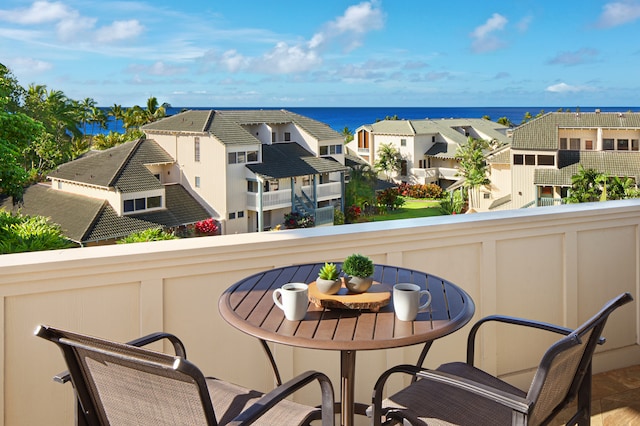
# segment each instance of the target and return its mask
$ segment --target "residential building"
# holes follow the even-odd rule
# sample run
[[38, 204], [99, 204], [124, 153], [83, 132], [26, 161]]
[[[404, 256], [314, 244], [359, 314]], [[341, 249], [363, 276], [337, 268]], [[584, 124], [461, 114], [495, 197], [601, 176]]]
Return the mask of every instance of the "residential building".
[[490, 141], [495, 146], [501, 146], [509, 143], [508, 127], [483, 119], [443, 119], [435, 120], [426, 119], [422, 120], [384, 120], [356, 128], [354, 140], [347, 146], [372, 165], [376, 163], [378, 150], [382, 144], [390, 144], [398, 149], [402, 157], [401, 170], [392, 178], [397, 182], [420, 183], [436, 183], [445, 189], [459, 180], [455, 156], [457, 148], [471, 137]]
[[199, 200], [211, 208], [214, 213], [213, 217], [221, 223], [224, 234], [253, 232], [267, 230], [283, 223], [285, 214], [295, 210], [314, 217], [316, 225], [332, 225], [334, 209], [343, 209], [344, 182], [346, 169], [343, 148], [343, 136], [323, 123], [286, 110], [190, 110], [143, 126], [147, 138], [154, 140], [167, 151], [175, 162], [180, 183]]
[[172, 158], [155, 141], [140, 139], [103, 151], [93, 151], [80, 158], [60, 166], [47, 176], [51, 184], [36, 184], [26, 189], [22, 203], [14, 207], [10, 199], [5, 199], [0, 207], [26, 214], [43, 216], [60, 225], [65, 236], [81, 245], [109, 244], [132, 233], [158, 227], [181, 232], [187, 226], [211, 217], [211, 213], [177, 182], [176, 166]]
[[482, 188], [481, 210], [510, 209], [559, 203], [561, 198], [566, 197], [572, 184], [571, 178], [579, 172], [580, 166], [612, 176], [633, 178], [637, 184], [640, 177], [640, 113], [623, 112], [617, 113], [604, 113], [597, 111], [588, 113], [576, 112], [556, 112], [546, 114], [514, 129], [511, 146], [488, 157], [491, 173], [490, 178], [492, 182], [490, 188]]

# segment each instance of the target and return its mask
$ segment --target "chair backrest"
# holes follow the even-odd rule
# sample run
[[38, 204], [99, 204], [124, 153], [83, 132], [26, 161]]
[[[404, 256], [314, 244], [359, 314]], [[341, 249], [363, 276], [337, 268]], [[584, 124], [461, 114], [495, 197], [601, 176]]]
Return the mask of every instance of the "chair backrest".
[[550, 417], [555, 415], [558, 409], [575, 398], [586, 374], [591, 374], [591, 362], [596, 346], [601, 338], [603, 329], [610, 314], [619, 307], [633, 300], [629, 293], [624, 293], [610, 301], [595, 315], [571, 333], [558, 341], [547, 350], [542, 359], [526, 397], [532, 402], [532, 408], [529, 414], [529, 424], [541, 424]]
[[173, 425], [180, 424], [203, 425], [217, 425], [204, 376], [200, 370], [183, 358], [128, 345], [70, 332], [41, 325], [35, 334], [56, 343], [62, 350], [69, 372], [86, 420], [89, 425]]

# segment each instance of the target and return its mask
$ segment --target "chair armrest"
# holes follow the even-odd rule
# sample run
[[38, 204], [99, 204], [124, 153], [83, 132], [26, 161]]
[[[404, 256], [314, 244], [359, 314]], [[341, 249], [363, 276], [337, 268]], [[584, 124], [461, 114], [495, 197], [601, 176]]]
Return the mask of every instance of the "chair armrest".
[[248, 425], [255, 422], [271, 408], [291, 394], [312, 382], [317, 380], [320, 384], [322, 396], [322, 426], [334, 425], [335, 416], [334, 397], [333, 387], [330, 380], [325, 374], [314, 371], [307, 371], [297, 376], [264, 395], [257, 401], [230, 422], [229, 425]]
[[[499, 322], [516, 325], [548, 331], [560, 334], [565, 336], [568, 335], [574, 331], [573, 329], [544, 322], [508, 316], [502, 315], [490, 315], [479, 320], [474, 324], [469, 333], [467, 343], [467, 364], [473, 365], [475, 350], [475, 338], [480, 326], [488, 322]], [[597, 343], [601, 345], [605, 343], [605, 338], [600, 338]]]
[[[127, 342], [128, 345], [139, 347], [145, 346], [160, 340], [165, 339], [169, 340], [172, 344], [176, 355], [186, 359], [186, 350], [181, 340], [176, 336], [172, 334], [163, 332], [156, 332]], [[67, 383], [70, 379], [70, 375], [68, 371], [64, 371], [53, 376], [53, 380], [59, 383]]]
[[379, 377], [374, 386], [372, 397], [372, 405], [373, 409], [372, 418], [372, 424], [375, 426], [381, 426], [382, 410], [382, 394], [386, 383], [390, 376], [396, 373], [402, 373], [414, 376], [425, 369], [419, 366], [405, 364], [401, 364], [393, 367], [387, 370]]
[[530, 407], [527, 399], [521, 397], [468, 379], [443, 372], [434, 370], [424, 370], [416, 374], [422, 379], [431, 380], [461, 389], [491, 400], [502, 405], [524, 414], [528, 413]]

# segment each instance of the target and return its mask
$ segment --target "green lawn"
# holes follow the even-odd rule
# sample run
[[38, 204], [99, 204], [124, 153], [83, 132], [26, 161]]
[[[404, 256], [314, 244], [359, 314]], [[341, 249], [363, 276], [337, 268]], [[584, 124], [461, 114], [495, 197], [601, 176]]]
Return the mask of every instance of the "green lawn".
[[440, 203], [439, 201], [429, 200], [407, 199], [404, 205], [399, 209], [390, 211], [385, 214], [379, 215], [375, 215], [369, 218], [372, 221], [381, 221], [423, 217], [438, 216], [442, 214], [439, 207]]

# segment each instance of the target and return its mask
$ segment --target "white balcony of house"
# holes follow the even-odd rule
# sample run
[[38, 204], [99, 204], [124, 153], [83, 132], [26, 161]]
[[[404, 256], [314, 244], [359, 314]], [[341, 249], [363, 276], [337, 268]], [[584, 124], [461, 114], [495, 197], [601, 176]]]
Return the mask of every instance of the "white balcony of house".
[[[54, 345], [32, 336], [37, 324], [47, 324], [125, 342], [157, 330], [176, 334], [185, 342], [190, 359], [206, 374], [266, 392], [274, 388], [274, 377], [258, 341], [228, 325], [219, 315], [217, 306], [221, 293], [240, 279], [285, 265], [341, 260], [355, 252], [370, 256], [374, 262], [425, 271], [451, 281], [469, 293], [476, 305], [474, 320], [490, 314], [514, 315], [576, 328], [608, 300], [624, 291], [631, 292], [636, 301], [614, 312], [603, 331], [607, 341], [595, 351], [594, 374], [637, 364], [640, 359], [640, 199], [505, 211], [209, 237], [16, 254], [0, 255], [0, 334], [0, 367], [4, 373], [0, 379], [0, 425], [73, 425], [74, 401], [72, 386], [55, 383], [51, 377], [65, 369], [61, 353]], [[530, 335], [499, 326], [486, 328], [479, 336], [477, 366], [524, 389], [550, 340], [546, 334]], [[401, 363], [416, 364], [421, 345], [385, 350], [358, 351], [355, 375], [355, 400], [369, 403], [375, 381], [385, 369]], [[340, 385], [340, 353], [270, 344], [284, 380], [309, 369], [324, 371], [332, 380], [337, 391]], [[426, 359], [425, 367], [464, 359], [468, 326], [435, 342]], [[294, 396], [295, 401], [314, 403], [316, 394], [304, 393]], [[388, 388], [392, 393], [407, 383], [400, 379]], [[366, 419], [358, 418], [358, 425], [369, 424]]]
[[[263, 192], [262, 197], [262, 206], [263, 210], [272, 210], [282, 208], [291, 207], [291, 189], [284, 189], [282, 190]], [[259, 193], [247, 192], [247, 207], [249, 210], [258, 211]]]
[[[340, 198], [342, 193], [342, 186], [340, 182], [330, 182], [323, 184], [318, 184], [316, 192], [317, 201], [322, 201]], [[313, 199], [313, 186], [309, 185], [307, 186], [303, 186], [302, 190], [306, 195], [309, 199]]]

